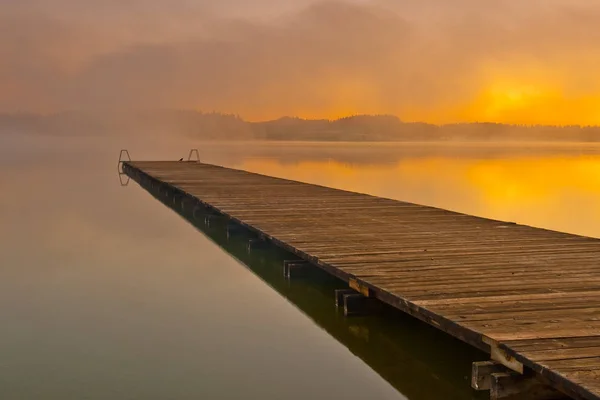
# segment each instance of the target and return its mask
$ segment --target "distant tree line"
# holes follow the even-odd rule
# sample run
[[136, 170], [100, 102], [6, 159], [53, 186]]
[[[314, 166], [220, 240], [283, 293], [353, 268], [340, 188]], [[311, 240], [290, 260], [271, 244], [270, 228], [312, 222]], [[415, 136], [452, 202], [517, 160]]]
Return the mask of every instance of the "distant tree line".
[[184, 110], [143, 110], [139, 111], [99, 111], [89, 112], [75, 111], [48, 115], [26, 114], [0, 114], [0, 133], [11, 132], [23, 132], [49, 135], [80, 136], [116, 135], [181, 136], [203, 140], [349, 141], [569, 141], [600, 142], [600, 126], [579, 126], [513, 125], [494, 123], [467, 123], [439, 125], [405, 122], [394, 116], [386, 115], [360, 115], [331, 120], [315, 120], [287, 117], [265, 122], [247, 122], [238, 115]]

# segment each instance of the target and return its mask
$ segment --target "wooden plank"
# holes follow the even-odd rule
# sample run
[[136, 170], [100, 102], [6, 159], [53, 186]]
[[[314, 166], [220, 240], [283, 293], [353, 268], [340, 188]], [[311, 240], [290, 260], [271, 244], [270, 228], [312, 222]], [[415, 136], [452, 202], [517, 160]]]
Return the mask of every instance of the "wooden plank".
[[576, 337], [578, 338], [568, 337], [554, 338], [538, 340], [522, 340], [510, 341], [502, 344], [506, 347], [517, 351], [557, 349], [600, 346], [600, 336], [589, 336], [585, 337]]
[[520, 351], [520, 354], [530, 359], [538, 361], [566, 360], [571, 359], [576, 359], [595, 358], [600, 357], [600, 346], [595, 346], [593, 347], [580, 347], [574, 348], [552, 349], [540, 350]]

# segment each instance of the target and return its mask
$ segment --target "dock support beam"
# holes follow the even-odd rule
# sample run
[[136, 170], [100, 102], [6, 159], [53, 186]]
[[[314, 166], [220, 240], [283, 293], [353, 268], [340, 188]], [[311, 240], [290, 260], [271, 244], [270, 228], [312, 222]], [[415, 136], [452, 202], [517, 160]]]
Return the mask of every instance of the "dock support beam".
[[201, 206], [202, 205], [197, 205], [193, 210], [192, 215], [193, 213], [193, 218], [197, 221], [204, 218], [206, 211], [205, 207]]
[[370, 315], [379, 312], [382, 304], [377, 300], [373, 298], [366, 297], [361, 294], [358, 293], [354, 294], [343, 294], [343, 303], [344, 315], [348, 317], [351, 316], [361, 316]]
[[524, 374], [524, 368], [523, 364], [507, 353], [504, 349], [500, 348], [497, 342], [489, 338], [485, 338], [482, 340], [490, 345], [491, 353], [491, 359], [498, 362], [502, 364], [511, 370], [519, 373], [520, 374]]
[[307, 272], [311, 267], [310, 263], [303, 261], [290, 261], [286, 260], [283, 264], [283, 274], [286, 279], [291, 279], [299, 277], [305, 276]]
[[196, 203], [196, 200], [189, 196], [186, 196], [181, 202], [181, 211], [185, 213], [193, 211], [194, 208]]
[[204, 222], [207, 227], [210, 227], [211, 223], [211, 221], [213, 221], [223, 216], [220, 216], [222, 215], [211, 213], [210, 212], [204, 216]]
[[352, 278], [350, 278], [348, 283], [350, 288], [354, 289], [357, 292], [362, 294], [366, 297], [370, 297], [371, 295], [371, 290], [366, 286], [360, 282], [356, 279]]
[[226, 232], [228, 241], [232, 236], [236, 234], [240, 234], [246, 231], [246, 229], [240, 225], [236, 223], [232, 222], [227, 223]]
[[524, 375], [510, 370], [500, 362], [494, 361], [485, 361], [483, 362], [474, 362], [472, 366], [472, 371], [471, 384], [472, 388], [479, 391], [488, 390], [490, 393], [490, 400], [519, 400], [523, 399], [532, 400], [567, 400], [568, 397], [540, 381], [534, 375]]
[[185, 197], [185, 195], [181, 193], [176, 193], [173, 195], [172, 202], [174, 207], [177, 207], [179, 204], [180, 208], [182, 206], [181, 203]]
[[222, 215], [214, 212], [202, 205], [196, 205], [192, 212], [194, 220], [199, 221], [204, 221], [205, 225], [210, 226], [211, 219], [216, 218], [223, 217]]
[[491, 373], [490, 400], [507, 400], [514, 399], [543, 400], [566, 400], [568, 397], [556, 390], [542, 383], [535, 376], [526, 376], [513, 372]]
[[339, 289], [335, 290], [335, 301], [336, 307], [340, 308], [344, 307], [344, 296], [346, 295], [353, 294], [357, 294], [356, 290], [350, 289]]
[[471, 387], [477, 391], [490, 390], [491, 388], [491, 375], [494, 373], [506, 372], [507, 368], [503, 365], [495, 361], [483, 361], [481, 362], [473, 362], [472, 366]]
[[256, 249], [265, 248], [268, 242], [260, 238], [253, 238], [255, 239], [250, 239], [248, 242], [247, 249], [249, 253], [253, 250]]

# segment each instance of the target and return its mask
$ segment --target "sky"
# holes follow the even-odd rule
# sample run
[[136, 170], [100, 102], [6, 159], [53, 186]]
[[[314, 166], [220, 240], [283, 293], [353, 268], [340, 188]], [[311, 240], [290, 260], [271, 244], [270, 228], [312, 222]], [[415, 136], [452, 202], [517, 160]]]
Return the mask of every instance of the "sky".
[[357, 114], [394, 114], [404, 120], [438, 123], [486, 121], [522, 124], [600, 125], [600, 2], [594, 0], [373, 0], [335, 1], [297, 0], [0, 0], [0, 112], [56, 112], [75, 109], [180, 108], [236, 113], [248, 120], [266, 120], [286, 115], [307, 118], [334, 118]]

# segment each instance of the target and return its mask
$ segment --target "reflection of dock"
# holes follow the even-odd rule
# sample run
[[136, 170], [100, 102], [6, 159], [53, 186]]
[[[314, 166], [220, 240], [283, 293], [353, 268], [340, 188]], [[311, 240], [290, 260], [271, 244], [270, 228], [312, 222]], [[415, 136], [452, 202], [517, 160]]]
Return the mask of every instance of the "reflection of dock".
[[374, 315], [363, 318], [345, 318], [342, 313], [333, 306], [335, 290], [343, 288], [344, 284], [336, 278], [318, 269], [313, 269], [299, 279], [286, 279], [283, 273], [283, 264], [290, 254], [273, 247], [247, 252], [248, 240], [254, 236], [248, 232], [227, 230], [227, 221], [213, 219], [207, 224], [204, 218], [194, 218], [191, 209], [183, 210], [167, 196], [161, 196], [153, 192], [157, 198], [200, 230], [217, 245], [244, 264], [261, 279], [299, 309], [320, 327], [345, 346], [410, 400], [446, 399], [451, 400], [476, 400], [465, 379], [471, 368], [470, 362], [482, 356], [480, 352], [391, 307], [387, 307], [381, 315]]
[[481, 376], [474, 376], [474, 386], [491, 390], [492, 397], [501, 398], [511, 392], [527, 392], [530, 398], [556, 398], [559, 394], [538, 383], [537, 379], [574, 398], [600, 399], [600, 318], [596, 317], [600, 308], [600, 240], [582, 237], [479, 218], [428, 207], [275, 178], [193, 162], [126, 162], [122, 170], [145, 188], [164, 193], [176, 206], [209, 218], [220, 217], [245, 228], [257, 235], [250, 246], [273, 243], [308, 263], [295, 265], [299, 270], [317, 266], [345, 282], [356, 292], [343, 296], [347, 307], [363, 307], [357, 311], [369, 310], [381, 301], [420, 319], [490, 354], [493, 363], [476, 365]]

